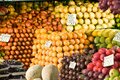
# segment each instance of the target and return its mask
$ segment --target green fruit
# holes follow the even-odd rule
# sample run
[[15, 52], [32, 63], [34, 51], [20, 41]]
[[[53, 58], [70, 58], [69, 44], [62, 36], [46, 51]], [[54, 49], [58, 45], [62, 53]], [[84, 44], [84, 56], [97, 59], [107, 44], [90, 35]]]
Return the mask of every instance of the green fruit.
[[109, 80], [113, 80], [114, 78], [115, 77], [110, 77]]
[[113, 47], [113, 43], [112, 45], [111, 43], [107, 45], [107, 48], [112, 48]]
[[117, 27], [120, 27], [120, 23], [117, 23]]
[[111, 69], [109, 73], [110, 77], [120, 76], [119, 75], [119, 71], [116, 69]]
[[112, 40], [112, 44], [115, 45], [117, 44], [117, 41]]
[[101, 43], [104, 43], [105, 41], [105, 37], [101, 37], [100, 40]]
[[106, 44], [102, 43], [104, 44], [100, 44], [99, 48], [106, 48]]
[[111, 42], [111, 37], [110, 39], [109, 37], [105, 39], [105, 43], [108, 44], [112, 43]]
[[119, 17], [118, 19], [117, 17], [116, 22], [119, 23], [120, 21]]
[[102, 34], [103, 37], [108, 37], [110, 35], [107, 33], [111, 32], [111, 29], [106, 29]]
[[116, 78], [115, 76], [113, 80], [120, 80], [119, 76], [116, 76]]
[[117, 46], [120, 46], [120, 42], [117, 42]]
[[99, 43], [99, 39], [101, 39], [99, 37], [95, 37], [94, 41], [95, 43]]

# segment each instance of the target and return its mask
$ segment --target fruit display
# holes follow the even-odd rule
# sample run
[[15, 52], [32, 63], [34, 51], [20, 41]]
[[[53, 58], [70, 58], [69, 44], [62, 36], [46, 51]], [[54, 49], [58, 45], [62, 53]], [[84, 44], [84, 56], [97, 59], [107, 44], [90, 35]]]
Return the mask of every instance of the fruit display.
[[100, 30], [94, 30], [92, 33], [92, 34], [95, 38], [94, 37], [94, 42], [98, 49], [100, 48], [104, 48], [102, 47], [107, 48], [111, 48], [116, 45], [119, 46], [120, 46], [120, 42], [115, 41], [114, 38], [118, 32], [120, 32], [119, 30], [115, 29], [102, 29]]
[[99, 0], [99, 5], [100, 9], [103, 9], [101, 10], [106, 11], [109, 7], [111, 11], [113, 14], [120, 14], [120, 9], [119, 11], [120, 6], [118, 5], [120, 5], [120, 1], [118, 0]]
[[22, 62], [26, 65], [24, 67], [27, 69], [28, 68], [31, 61], [32, 55], [31, 56], [32, 52], [32, 48], [34, 36], [33, 33], [34, 35], [34, 29], [24, 29], [10, 28], [1, 28], [0, 30], [0, 34], [7, 34], [11, 35], [9, 42], [0, 42], [1, 44], [5, 43], [4, 44], [2, 48], [3, 48], [2, 50], [5, 54], [4, 58], [5, 60], [14, 59]]
[[[81, 74], [83, 69], [84, 69], [88, 66], [86, 66], [90, 61], [91, 63], [92, 56], [95, 51], [94, 49], [92, 50], [88, 50], [87, 49], [86, 54], [74, 54], [71, 56], [65, 56], [62, 61], [62, 66], [60, 70], [60, 76], [59, 74], [60, 80], [81, 80], [83, 75]], [[70, 67], [71, 62], [75, 62], [76, 63], [75, 67], [72, 68], [72, 67]], [[73, 66], [73, 64], [71, 65]]]
[[[68, 4], [69, 5], [65, 5], [65, 6], [61, 3], [57, 6], [55, 6], [55, 8], [53, 12], [51, 13], [54, 14], [56, 15], [54, 16], [61, 18], [61, 20], [60, 20], [63, 25], [64, 28], [66, 28], [66, 30], [70, 31], [84, 29], [89, 32], [93, 31], [95, 29], [106, 28], [110, 28], [114, 27], [115, 22], [114, 19], [114, 15], [110, 13], [110, 10], [108, 10], [105, 12], [104, 12], [98, 8], [98, 3], [88, 3], [76, 2], [75, 4], [75, 2], [71, 0]], [[68, 17], [69, 14], [76, 14], [76, 24], [74, 26], [70, 25], [67, 25]]]
[[47, 30], [45, 29], [38, 29], [35, 31], [35, 35], [36, 39], [34, 40], [34, 44], [32, 50], [33, 48], [33, 54], [34, 58], [32, 60], [32, 64], [30, 65], [38, 64], [42, 66], [44, 66], [51, 63], [52, 64], [56, 65], [56, 67], [57, 65], [59, 69], [60, 68], [62, 64], [61, 65], [61, 61], [63, 57], [64, 56], [69, 56], [73, 54], [74, 53], [81, 53], [81, 54], [83, 53], [85, 48], [94, 48], [94, 46], [92, 42], [93, 42], [94, 38], [91, 36], [87, 36], [84, 32], [83, 30], [79, 31], [69, 32], [66, 31], [58, 32], [47, 33]]
[[120, 80], [120, 72], [116, 69], [111, 69], [109, 73], [109, 77], [108, 75], [104, 80]]
[[[116, 47], [114, 47], [110, 49], [102, 48], [99, 49], [98, 52], [94, 53], [92, 57], [92, 62], [91, 62], [88, 64], [86, 69], [82, 71], [85, 77], [89, 79], [92, 78], [91, 80], [95, 79], [99, 80], [103, 80], [104, 78], [108, 76], [110, 70], [113, 69], [119, 69], [120, 62], [119, 61], [119, 52], [120, 48]], [[105, 66], [104, 64], [104, 60], [106, 56], [109, 56], [113, 54], [114, 56], [113, 61], [114, 59], [114, 64], [112, 65]], [[111, 72], [110, 74], [112, 74]], [[87, 80], [86, 78], [85, 80]]]

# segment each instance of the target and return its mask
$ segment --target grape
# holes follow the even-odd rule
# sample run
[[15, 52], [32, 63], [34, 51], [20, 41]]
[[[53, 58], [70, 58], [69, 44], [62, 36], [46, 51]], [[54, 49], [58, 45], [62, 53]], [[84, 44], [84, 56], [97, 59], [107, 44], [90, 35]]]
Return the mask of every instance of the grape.
[[103, 10], [104, 11], [106, 11], [109, 7], [110, 9], [113, 14], [120, 14], [120, 0], [100, 0], [99, 3], [99, 8]]

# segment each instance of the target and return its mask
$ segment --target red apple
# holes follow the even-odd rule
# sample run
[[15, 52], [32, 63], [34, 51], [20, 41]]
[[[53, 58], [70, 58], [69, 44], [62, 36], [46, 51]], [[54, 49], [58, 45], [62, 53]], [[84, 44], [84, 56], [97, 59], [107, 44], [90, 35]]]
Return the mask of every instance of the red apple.
[[103, 61], [104, 61], [105, 54], [101, 54], [100, 56], [100, 60]]
[[101, 54], [105, 54], [106, 50], [106, 48], [101, 48], [97, 51], [100, 52]]
[[96, 52], [93, 56], [93, 57], [95, 60], [99, 60], [100, 58], [100, 53]]
[[96, 63], [97, 68], [98, 67], [102, 67], [103, 65], [102, 66], [102, 61], [100, 60], [99, 59]]
[[115, 60], [118, 61], [120, 60], [120, 53], [116, 53], [115, 56]]
[[106, 50], [106, 54], [107, 56], [112, 54], [113, 53], [109, 50]]
[[89, 63], [87, 66], [88, 71], [89, 70], [93, 70], [94, 64], [93, 63]]
[[103, 68], [102, 71], [103, 74], [107, 74], [109, 72], [109, 68]]
[[119, 53], [120, 53], [120, 49], [119, 47], [116, 51]]
[[103, 67], [99, 67], [98, 70], [98, 72], [102, 72]]
[[93, 69], [93, 71], [97, 72], [99, 68], [100, 67], [94, 66]]
[[114, 68], [118, 68], [119, 67], [119, 63], [116, 61], [115, 61], [113, 66], [111, 67]]

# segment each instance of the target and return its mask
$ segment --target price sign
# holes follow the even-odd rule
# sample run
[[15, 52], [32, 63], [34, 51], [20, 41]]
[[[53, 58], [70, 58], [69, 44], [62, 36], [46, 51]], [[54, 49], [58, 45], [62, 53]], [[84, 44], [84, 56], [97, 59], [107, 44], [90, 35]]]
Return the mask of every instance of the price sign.
[[1, 42], [9, 42], [11, 35], [7, 34], [1, 34], [0, 39]]
[[76, 14], [68, 14], [67, 25], [75, 25], [76, 23]]
[[48, 41], [44, 44], [46, 45], [44, 46], [49, 48], [51, 46], [52, 42], [50, 41]]
[[120, 32], [118, 32], [113, 39], [115, 41], [120, 42]]
[[103, 66], [106, 67], [114, 65], [114, 54], [111, 54], [111, 55], [104, 57], [104, 61]]
[[76, 62], [70, 62], [69, 68], [70, 68], [74, 69], [76, 66]]

